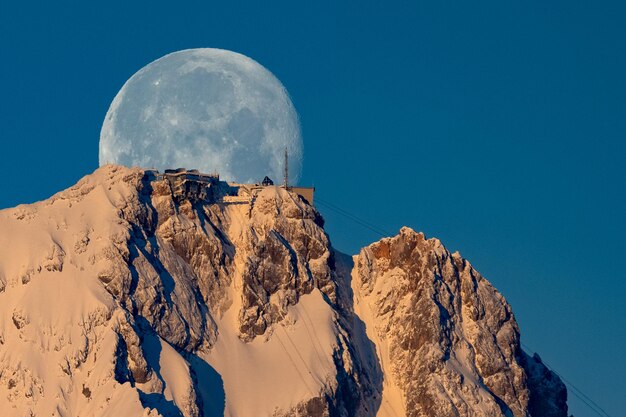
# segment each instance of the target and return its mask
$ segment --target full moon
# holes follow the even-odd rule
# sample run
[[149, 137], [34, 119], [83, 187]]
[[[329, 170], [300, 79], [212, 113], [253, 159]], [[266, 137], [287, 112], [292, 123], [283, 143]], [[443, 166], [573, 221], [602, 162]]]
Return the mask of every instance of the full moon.
[[181, 167], [198, 169], [203, 172], [218, 172], [223, 179], [240, 182], [258, 182], [266, 175], [280, 182], [283, 170], [285, 148], [289, 154], [289, 178], [298, 181], [302, 163], [302, 142], [297, 114], [285, 88], [273, 74], [254, 60], [238, 53], [218, 49], [204, 48], [179, 51], [167, 55], [149, 64], [133, 75], [123, 86], [114, 99], [106, 115], [100, 134], [99, 157], [100, 166], [109, 163], [162, 170]]

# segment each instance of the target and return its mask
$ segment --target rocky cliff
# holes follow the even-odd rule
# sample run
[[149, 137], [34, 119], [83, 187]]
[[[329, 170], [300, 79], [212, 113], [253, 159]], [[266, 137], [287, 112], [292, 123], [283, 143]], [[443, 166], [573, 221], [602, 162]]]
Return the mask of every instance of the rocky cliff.
[[[390, 404], [403, 403], [400, 415], [415, 416], [545, 416], [566, 416], [566, 393], [563, 384], [540, 361], [526, 356], [520, 347], [519, 330], [510, 307], [502, 296], [458, 253], [450, 254], [438, 239], [426, 239], [423, 234], [404, 227], [396, 237], [383, 239], [363, 249], [356, 259], [353, 277], [356, 311], [368, 324], [367, 333], [376, 345], [387, 381], [384, 388], [389, 390]], [[544, 381], [546, 389], [537, 387]]]
[[250, 202], [208, 202], [175, 194], [167, 181], [148, 178], [142, 170], [108, 165], [46, 201], [0, 211], [0, 405], [4, 415], [19, 416], [411, 416], [567, 416], [566, 391], [561, 381], [540, 362], [521, 351], [517, 324], [505, 299], [458, 254], [451, 254], [438, 242], [404, 227], [399, 234], [370, 245], [353, 258], [333, 251], [318, 211], [296, 195], [277, 187], [266, 187]]

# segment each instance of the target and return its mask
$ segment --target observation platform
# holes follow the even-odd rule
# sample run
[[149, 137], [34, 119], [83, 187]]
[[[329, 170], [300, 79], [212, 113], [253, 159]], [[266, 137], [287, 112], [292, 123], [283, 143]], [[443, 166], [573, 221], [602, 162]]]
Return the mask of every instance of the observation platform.
[[[266, 187], [276, 187], [285, 188], [284, 185], [277, 186], [267, 176], [259, 183], [237, 183], [221, 181], [218, 173], [201, 173], [195, 169], [178, 168], [165, 170], [164, 174], [152, 169], [146, 170], [144, 178], [148, 181], [167, 181], [175, 198], [180, 199], [189, 199], [193, 201], [203, 201], [211, 203], [236, 204], [252, 204], [258, 193]], [[287, 189], [304, 199], [308, 204], [313, 205], [315, 188], [309, 187], [288, 186]]]

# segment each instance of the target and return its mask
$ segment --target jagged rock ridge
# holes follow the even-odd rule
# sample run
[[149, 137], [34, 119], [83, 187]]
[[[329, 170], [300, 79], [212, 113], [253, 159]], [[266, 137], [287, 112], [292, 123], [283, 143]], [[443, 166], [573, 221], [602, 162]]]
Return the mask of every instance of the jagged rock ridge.
[[506, 300], [458, 254], [450, 254], [439, 242], [405, 228], [397, 236], [374, 243], [352, 258], [333, 251], [318, 212], [298, 196], [278, 187], [267, 187], [250, 203], [210, 203], [174, 194], [167, 181], [149, 179], [142, 170], [108, 165], [46, 201], [0, 211], [0, 403], [4, 415], [67, 416], [156, 415], [171, 416], [511, 416], [566, 416], [566, 391], [560, 380], [535, 357], [527, 356], [520, 348], [518, 327]]

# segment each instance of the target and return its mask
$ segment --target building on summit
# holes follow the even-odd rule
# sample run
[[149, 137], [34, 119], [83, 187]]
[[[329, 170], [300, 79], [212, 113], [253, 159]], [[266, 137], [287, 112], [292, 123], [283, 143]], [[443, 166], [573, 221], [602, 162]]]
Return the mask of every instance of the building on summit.
[[[270, 177], [266, 175], [260, 183], [244, 184], [220, 181], [219, 173], [201, 173], [196, 169], [176, 168], [178, 169], [166, 169], [163, 174], [156, 170], [146, 170], [144, 178], [148, 181], [167, 181], [174, 197], [179, 199], [183, 198], [214, 203], [225, 203], [229, 204], [238, 203], [246, 203], [253, 204], [257, 193], [266, 187], [276, 186]], [[288, 180], [288, 153], [285, 148], [284, 173], [284, 183], [279, 187], [295, 193], [313, 206], [315, 187], [308, 187], [290, 186]]]
[[[179, 200], [186, 199], [194, 201], [204, 201], [212, 203], [239, 204], [248, 203], [252, 204], [256, 196], [263, 188], [276, 186], [271, 178], [266, 175], [260, 183], [244, 184], [221, 181], [218, 173], [201, 173], [195, 169], [177, 168], [179, 169], [168, 169], [161, 173], [156, 170], [145, 170], [145, 177], [146, 181], [167, 181], [174, 197]], [[295, 193], [308, 203], [313, 205], [315, 187], [301, 187], [285, 185], [279, 187]]]

